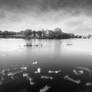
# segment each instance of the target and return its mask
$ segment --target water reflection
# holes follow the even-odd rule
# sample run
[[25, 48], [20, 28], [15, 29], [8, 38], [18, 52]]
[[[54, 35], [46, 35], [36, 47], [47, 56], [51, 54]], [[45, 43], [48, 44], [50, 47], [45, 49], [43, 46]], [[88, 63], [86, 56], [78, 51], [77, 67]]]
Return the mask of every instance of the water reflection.
[[[16, 85], [20, 85], [20, 89], [22, 85], [22, 87], [25, 88], [25, 84], [26, 85], [28, 92], [46, 92], [44, 91], [52, 92], [55, 90], [54, 92], [59, 92], [59, 90], [65, 90], [65, 92], [84, 92], [85, 89], [88, 89], [89, 86], [92, 86], [92, 58], [90, 53], [92, 53], [92, 40], [85, 40], [81, 39], [77, 40], [78, 39], [60, 40], [29, 40], [31, 41], [20, 39], [1, 39], [0, 42], [0, 86], [5, 85], [9, 82], [9, 86], [7, 87], [12, 87], [13, 84], [13, 88], [16, 88]], [[5, 88], [0, 89], [0, 92], [2, 92], [1, 90], [6, 90], [5, 92], [9, 91], [10, 92], [11, 90], [5, 86]], [[26, 43], [30, 43], [30, 42], [34, 45], [30, 47], [26, 46], [25, 47]], [[38, 45], [40, 46], [35, 46], [35, 44]], [[17, 92], [13, 90], [12, 91], [13, 92]], [[87, 92], [92, 92], [92, 90], [90, 91]], [[11, 82], [12, 80], [12, 84]]]
[[[71, 44], [73, 46], [64, 45], [63, 48], [64, 46], [64, 50], [65, 48], [67, 52], [71, 52], [70, 51], [73, 53], [88, 53], [86, 54], [92, 53], [92, 47], [91, 49], [92, 45], [92, 40], [86, 39], [87, 40], [79, 39], [81, 40], [75, 39], [71, 40], [66, 41], [68, 40], [64, 41], [68, 44]], [[69, 43], [69, 41], [70, 41], [70, 42]]]
[[[20, 53], [23, 49], [24, 41], [23, 40], [11, 39], [0, 39], [0, 55], [1, 53], [3, 57], [4, 56], [7, 54], [11, 54]], [[21, 49], [22, 49], [22, 50], [21, 51]]]
[[[0, 55], [1, 61], [3, 61], [7, 60], [8, 62], [11, 61], [12, 61], [12, 62], [16, 60], [16, 61], [21, 62], [30, 61], [37, 60], [44, 62], [49, 62], [47, 61], [51, 62], [50, 61], [55, 63], [55, 61], [62, 61], [63, 63], [64, 59], [69, 62], [70, 61], [72, 61], [71, 58], [73, 59], [74, 56], [75, 60], [79, 54], [79, 57], [83, 59], [82, 57], [86, 58], [85, 61], [88, 60], [87, 58], [91, 59], [92, 47], [92, 40], [75, 39], [63, 40], [36, 40], [38, 39], [34, 40], [30, 40], [16, 39], [0, 39]], [[25, 46], [26, 44], [27, 43], [31, 43], [34, 45], [30, 47]], [[40, 46], [33, 46], [36, 45], [35, 44]]]
[[[38, 39], [34, 40], [30, 40], [16, 39], [0, 39], [0, 52], [12, 52], [16, 53], [13, 51], [18, 51], [22, 50], [21, 51], [25, 49], [25, 48], [28, 49], [35, 48], [36, 50], [40, 49], [40, 51], [48, 52], [49, 50], [54, 53], [58, 53], [56, 54], [60, 53], [59, 54], [63, 52], [69, 52], [71, 49], [71, 51], [80, 52], [91, 52], [92, 48], [91, 49], [92, 45], [92, 40], [82, 40], [84, 39], [80, 40], [76, 40], [78, 39], [72, 40], [73, 39], [67, 40], [36, 40]], [[38, 45], [42, 47], [36, 47], [34, 46], [30, 48], [25, 47], [26, 42], [27, 43], [32, 43], [34, 45]], [[71, 45], [71, 46], [68, 45], [72, 44]]]

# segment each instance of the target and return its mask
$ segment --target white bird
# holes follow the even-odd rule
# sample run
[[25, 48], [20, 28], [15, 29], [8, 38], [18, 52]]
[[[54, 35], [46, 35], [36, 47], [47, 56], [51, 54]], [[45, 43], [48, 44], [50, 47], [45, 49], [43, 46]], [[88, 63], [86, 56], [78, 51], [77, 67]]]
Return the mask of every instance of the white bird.
[[41, 68], [37, 68], [37, 72], [36, 70], [35, 73], [41, 73]]
[[32, 61], [34, 62], [31, 64], [35, 65], [39, 63], [37, 61]]

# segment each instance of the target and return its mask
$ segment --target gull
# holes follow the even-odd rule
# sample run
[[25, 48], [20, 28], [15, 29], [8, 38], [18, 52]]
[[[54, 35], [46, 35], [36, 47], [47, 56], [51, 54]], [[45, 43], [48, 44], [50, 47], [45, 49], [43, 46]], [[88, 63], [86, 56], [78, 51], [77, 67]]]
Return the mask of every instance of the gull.
[[31, 64], [35, 65], [39, 63], [37, 61], [32, 61], [34, 62]]
[[41, 68], [37, 68], [37, 70], [33, 73], [41, 73]]

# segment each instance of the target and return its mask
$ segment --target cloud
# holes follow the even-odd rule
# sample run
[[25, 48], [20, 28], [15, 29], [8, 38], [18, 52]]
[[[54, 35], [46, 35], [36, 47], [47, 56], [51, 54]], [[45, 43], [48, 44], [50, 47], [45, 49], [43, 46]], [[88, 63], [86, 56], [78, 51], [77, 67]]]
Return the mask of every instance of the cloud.
[[13, 30], [18, 31], [16, 30], [21, 30], [27, 28], [39, 29], [43, 28], [47, 29], [48, 28], [52, 29], [58, 26], [59, 27], [61, 27], [64, 31], [69, 32], [76, 32], [76, 33], [81, 31], [82, 32], [88, 32], [85, 30], [89, 30], [90, 31], [92, 27], [91, 28], [92, 14], [92, 0], [0, 0], [0, 29], [4, 30], [6, 29]]
[[73, 32], [79, 34], [79, 33], [84, 34], [92, 33], [92, 25], [91, 27], [92, 23], [92, 16], [88, 17], [87, 15], [82, 15], [78, 16], [72, 16], [70, 19], [66, 20], [64, 24], [65, 24], [65, 27], [64, 27], [67, 32]]

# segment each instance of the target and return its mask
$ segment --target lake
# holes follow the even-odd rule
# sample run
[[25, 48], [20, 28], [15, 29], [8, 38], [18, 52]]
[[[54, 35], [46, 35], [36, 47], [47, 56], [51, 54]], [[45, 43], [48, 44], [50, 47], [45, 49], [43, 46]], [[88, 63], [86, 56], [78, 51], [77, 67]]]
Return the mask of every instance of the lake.
[[[78, 65], [80, 64], [85, 65], [83, 64], [88, 64], [88, 65], [92, 64], [91, 62], [92, 56], [92, 40], [90, 39], [77, 39], [61, 40], [35, 40], [29, 41], [21, 39], [0, 39], [0, 64], [11, 64], [15, 63], [15, 64], [19, 63], [21, 64], [25, 63], [27, 64], [33, 62], [33, 60], [37, 60], [39, 62], [43, 64], [59, 64], [67, 66], [68, 64], [68, 66], [74, 64]], [[34, 46], [31, 47], [25, 45], [28, 43], [32, 43]], [[36, 45], [40, 45], [39, 46], [35, 46]]]
[[[90, 86], [92, 85], [91, 81], [92, 81], [91, 77], [92, 63], [92, 39], [72, 39], [54, 40], [45, 40], [47, 39], [41, 40], [36, 39], [32, 40], [16, 39], [0, 39], [0, 67], [1, 81], [13, 79], [11, 78], [16, 79], [15, 75], [16, 75], [22, 72], [22, 78], [23, 76], [26, 77], [27, 79], [31, 78], [27, 75], [33, 76], [33, 79], [39, 79], [36, 81], [40, 80], [39, 77], [42, 79], [51, 80], [55, 79], [54, 78], [59, 82], [52, 84], [58, 84], [58, 88], [61, 84], [59, 83], [61, 79], [60, 79], [61, 77], [65, 80], [78, 85], [78, 84], [82, 84], [79, 82], [83, 80], [84, 85], [85, 85], [84, 87], [83, 90], [86, 88], [85, 86]], [[46, 86], [42, 89], [48, 89], [51, 87]], [[31, 44], [34, 46], [26, 46], [26, 44]], [[82, 88], [78, 88], [79, 89], [75, 92], [80, 92], [78, 91]], [[73, 87], [77, 88], [74, 86], [74, 85], [69, 88]], [[7, 76], [11, 79], [6, 78]], [[27, 73], [25, 74], [23, 75], [23, 73]], [[55, 85], [50, 84], [53, 86]], [[69, 83], [68, 87], [70, 85]], [[7, 88], [6, 85], [5, 88]], [[65, 86], [64, 90], [66, 88]], [[83, 91], [83, 92], [87, 92], [85, 91]], [[11, 73], [10, 75], [8, 74]], [[57, 78], [59, 79], [58, 81]], [[6, 91], [8, 92], [7, 89]], [[42, 92], [44, 91], [39, 91]], [[54, 91], [49, 91], [52, 92]], [[3, 80], [2, 78], [3, 76]], [[35, 90], [34, 92], [36, 92]], [[88, 88], [86, 89], [87, 90]], [[91, 92], [92, 90], [90, 91]]]

